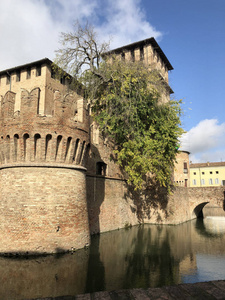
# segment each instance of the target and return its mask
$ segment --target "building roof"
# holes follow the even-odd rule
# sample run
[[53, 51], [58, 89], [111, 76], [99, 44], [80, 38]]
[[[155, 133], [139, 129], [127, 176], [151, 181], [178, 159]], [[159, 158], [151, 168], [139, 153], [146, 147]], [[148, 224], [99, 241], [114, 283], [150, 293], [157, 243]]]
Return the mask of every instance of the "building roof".
[[225, 166], [225, 162], [207, 162], [205, 163], [196, 163], [192, 164], [191, 162], [190, 167], [191, 168], [196, 168], [211, 167], [220, 167]]
[[2, 71], [0, 71], [0, 75], [9, 74], [12, 72], [15, 72], [16, 70], [25, 69], [29, 68], [33, 66], [45, 64], [50, 64], [50, 66], [53, 62], [50, 59], [46, 58], [42, 58], [44, 59], [39, 60], [29, 63], [22, 65], [17, 66], [9, 69], [6, 69]]
[[104, 54], [108, 54], [118, 53], [122, 52], [124, 50], [129, 50], [143, 46], [151, 44], [153, 48], [159, 55], [162, 60], [165, 64], [168, 69], [169, 70], [173, 70], [173, 68], [166, 56], [156, 41], [153, 37], [146, 39], [136, 42], [120, 47], [109, 51]]

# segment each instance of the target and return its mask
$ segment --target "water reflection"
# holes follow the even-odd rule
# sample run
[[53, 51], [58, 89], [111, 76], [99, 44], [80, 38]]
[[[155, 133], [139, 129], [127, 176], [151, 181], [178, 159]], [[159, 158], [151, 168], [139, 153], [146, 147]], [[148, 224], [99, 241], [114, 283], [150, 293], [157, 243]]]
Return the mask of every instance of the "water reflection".
[[74, 295], [93, 291], [140, 287], [153, 287], [188, 282], [195, 282], [204, 280], [225, 279], [225, 248], [224, 219], [219, 219], [215, 217], [185, 223], [178, 226], [167, 226], [147, 225], [140, 227], [134, 227], [128, 230], [120, 230], [92, 237], [92, 246], [87, 250], [81, 250], [75, 253], [57, 257], [53, 256], [25, 259], [18, 259], [0, 258], [0, 276], [1, 280], [0, 299], [28, 299], [42, 297], [55, 297], [65, 295]]

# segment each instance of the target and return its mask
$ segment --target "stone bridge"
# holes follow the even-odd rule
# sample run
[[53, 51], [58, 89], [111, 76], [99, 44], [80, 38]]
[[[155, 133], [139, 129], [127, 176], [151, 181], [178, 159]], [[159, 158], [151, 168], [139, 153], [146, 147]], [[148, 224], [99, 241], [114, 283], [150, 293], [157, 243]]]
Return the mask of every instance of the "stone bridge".
[[206, 206], [222, 208], [224, 212], [225, 208], [225, 189], [224, 185], [219, 187], [208, 187], [188, 188], [188, 191], [189, 201], [191, 216], [193, 218], [198, 217], [202, 212], [203, 208]]
[[191, 187], [187, 188], [181, 187], [177, 187], [174, 192], [170, 197], [168, 204], [168, 210], [171, 214], [167, 219], [165, 223], [170, 224], [178, 224], [202, 216], [207, 207], [218, 209], [221, 213], [221, 214], [225, 216], [225, 186], [220, 186], [218, 187]]

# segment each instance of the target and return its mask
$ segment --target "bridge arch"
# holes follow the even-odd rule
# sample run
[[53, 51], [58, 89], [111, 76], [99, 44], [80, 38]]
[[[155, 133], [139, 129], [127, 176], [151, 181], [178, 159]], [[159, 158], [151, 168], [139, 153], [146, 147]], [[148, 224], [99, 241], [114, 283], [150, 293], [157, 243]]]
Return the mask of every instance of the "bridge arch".
[[199, 204], [196, 206], [195, 207], [193, 210], [192, 215], [192, 217], [197, 217], [195, 218], [202, 217], [203, 217], [203, 213], [202, 211], [205, 206], [206, 205], [210, 202], [209, 201], [207, 202], [203, 202]]

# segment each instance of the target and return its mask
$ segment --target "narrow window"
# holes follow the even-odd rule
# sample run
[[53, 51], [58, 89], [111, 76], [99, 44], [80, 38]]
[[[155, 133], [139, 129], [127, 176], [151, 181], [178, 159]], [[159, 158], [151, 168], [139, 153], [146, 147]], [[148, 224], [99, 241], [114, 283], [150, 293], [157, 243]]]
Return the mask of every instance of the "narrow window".
[[107, 164], [106, 164], [103, 162], [97, 162], [96, 165], [96, 175], [99, 175], [106, 176], [106, 172]]
[[28, 68], [27, 71], [27, 79], [30, 79], [31, 77], [31, 68]]
[[52, 135], [51, 134], [47, 134], [46, 136], [45, 149], [45, 160], [49, 152], [49, 145], [52, 138]]
[[74, 162], [76, 158], [79, 144], [80, 140], [78, 139], [77, 138], [76, 143], [74, 146], [74, 151], [72, 161]]
[[6, 78], [6, 84], [10, 84], [10, 74], [7, 73]]
[[211, 177], [209, 180], [209, 184], [212, 185], [213, 183], [213, 181]]
[[16, 72], [16, 82], [19, 82], [21, 77], [21, 74], [20, 70]]
[[62, 136], [60, 135], [58, 136], [57, 136], [56, 151], [55, 160], [57, 160], [57, 158], [59, 150], [62, 140]]
[[184, 168], [183, 171], [186, 175], [188, 173], [187, 162], [184, 162], [183, 167]]
[[193, 185], [196, 185], [196, 179], [193, 180]]
[[219, 179], [217, 178], [215, 178], [215, 184], [219, 184]]
[[28, 150], [27, 152], [28, 148], [27, 150], [28, 147], [28, 144], [29, 134], [25, 133], [27, 134], [24, 134], [23, 138], [24, 148], [24, 160], [26, 161], [28, 153], [27, 154]]
[[67, 139], [66, 148], [65, 155], [65, 159], [66, 161], [69, 152], [70, 146], [71, 148], [71, 143], [72, 137], [68, 137]]
[[18, 134], [15, 134], [14, 137], [14, 160], [17, 161], [18, 149], [18, 142], [19, 138]]
[[61, 77], [60, 79], [60, 83], [64, 85], [65, 85], [65, 77]]
[[201, 179], [201, 185], [205, 185], [205, 179]]
[[142, 45], [140, 48], [140, 60], [143, 61], [144, 59], [144, 50]]
[[8, 134], [6, 137], [6, 158], [8, 162], [10, 159], [10, 137]]
[[39, 144], [40, 140], [41, 137], [40, 134], [35, 134], [34, 137], [34, 155], [35, 159], [38, 153], [39, 154], [38, 152], [41, 150], [39, 149], [40, 147], [40, 142]]
[[135, 53], [133, 48], [131, 51], [131, 59], [133, 63], [135, 60]]
[[36, 76], [41, 76], [41, 66], [37, 66], [36, 71]]

